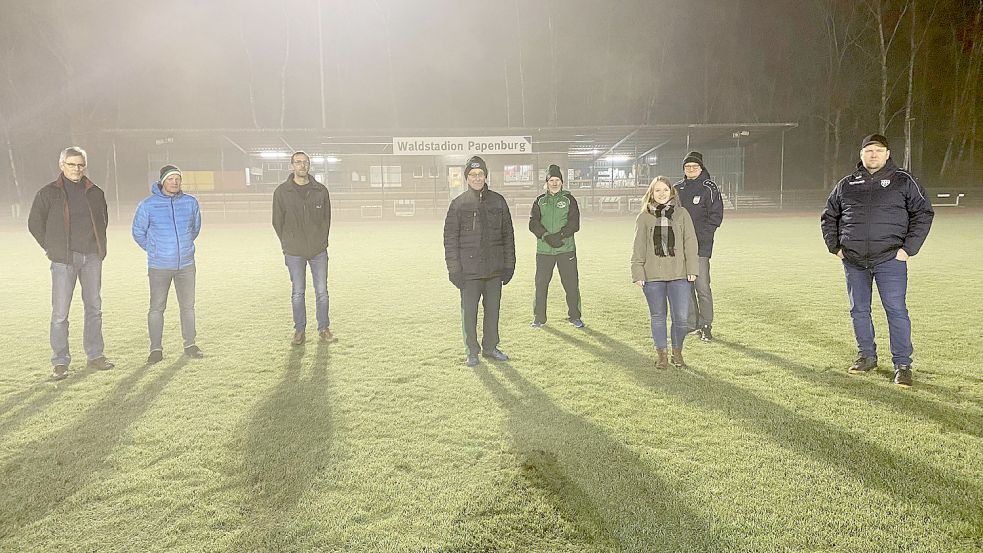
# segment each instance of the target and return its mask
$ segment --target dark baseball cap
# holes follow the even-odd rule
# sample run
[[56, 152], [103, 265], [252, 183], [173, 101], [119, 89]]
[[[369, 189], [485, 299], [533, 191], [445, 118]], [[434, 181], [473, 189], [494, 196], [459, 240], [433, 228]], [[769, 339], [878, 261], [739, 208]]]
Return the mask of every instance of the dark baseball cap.
[[889, 147], [888, 139], [884, 136], [880, 134], [871, 134], [864, 138], [862, 142], [861, 149], [862, 149], [871, 144], [880, 144], [886, 148], [890, 148]]

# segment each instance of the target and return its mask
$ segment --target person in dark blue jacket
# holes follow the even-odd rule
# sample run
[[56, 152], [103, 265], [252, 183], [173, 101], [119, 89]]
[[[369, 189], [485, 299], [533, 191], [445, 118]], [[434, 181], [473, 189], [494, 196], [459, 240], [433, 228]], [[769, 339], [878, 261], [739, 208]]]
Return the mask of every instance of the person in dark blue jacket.
[[872, 284], [876, 282], [881, 301], [886, 311], [896, 384], [907, 387], [912, 385], [912, 358], [911, 325], [905, 301], [907, 286], [907, 260], [918, 253], [927, 237], [934, 217], [934, 211], [924, 189], [910, 173], [897, 167], [890, 157], [887, 137], [873, 133], [862, 141], [857, 170], [840, 180], [831, 192], [821, 218], [822, 233], [829, 252], [838, 256], [842, 261], [845, 271], [853, 325], [859, 352], [858, 357], [848, 371], [853, 374], [867, 373], [878, 365], [871, 314]]
[[700, 152], [692, 151], [683, 159], [683, 169], [685, 178], [674, 185], [678, 193], [680, 206], [685, 207], [693, 222], [698, 240], [699, 271], [693, 287], [694, 291], [689, 306], [689, 328], [698, 332], [702, 340], [708, 342], [712, 340], [713, 308], [713, 298], [711, 289], [710, 264], [715, 232], [722, 222], [723, 216], [723, 205], [718, 188], [712, 180], [704, 164], [703, 156]]
[[180, 319], [185, 355], [198, 359], [204, 355], [196, 344], [195, 307], [195, 288], [196, 274], [194, 241], [202, 228], [198, 199], [181, 191], [182, 177], [181, 170], [172, 164], [161, 167], [159, 180], [151, 185], [151, 194], [138, 205], [132, 225], [132, 236], [139, 246], [147, 252], [150, 290], [150, 306], [148, 314], [148, 325], [150, 341], [150, 354], [146, 363], [153, 364], [163, 360], [162, 340], [165, 308], [172, 280], [173, 281], [180, 310]]

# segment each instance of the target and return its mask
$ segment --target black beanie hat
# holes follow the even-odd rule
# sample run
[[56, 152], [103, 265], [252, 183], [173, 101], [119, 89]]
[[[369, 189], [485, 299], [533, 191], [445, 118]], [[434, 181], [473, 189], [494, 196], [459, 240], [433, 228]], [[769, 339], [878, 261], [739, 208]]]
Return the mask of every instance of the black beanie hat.
[[687, 154], [683, 161], [684, 166], [688, 163], [692, 163], [694, 162], [700, 164], [701, 168], [705, 169], [704, 161], [703, 160], [703, 156], [700, 152], [696, 151], [692, 151]]
[[884, 135], [878, 134], [871, 134], [864, 138], [862, 142], [861, 149], [862, 149], [871, 144], [875, 144], [875, 143], [883, 145], [885, 148], [889, 148], [888, 139]]
[[160, 169], [160, 176], [158, 182], [163, 183], [167, 177], [173, 174], [182, 175], [181, 170], [177, 166], [168, 164], [170, 165], [166, 165]]
[[551, 177], [558, 177], [563, 183], [563, 177], [561, 169], [555, 164], [551, 164], [548, 168], [547, 173], [546, 179], [548, 182]]
[[488, 172], [487, 167], [485, 161], [481, 157], [477, 156], [472, 156], [467, 162], [465, 166], [465, 171], [464, 175], [466, 179], [471, 170], [476, 169], [480, 169], [484, 172], [486, 177], [488, 176]]

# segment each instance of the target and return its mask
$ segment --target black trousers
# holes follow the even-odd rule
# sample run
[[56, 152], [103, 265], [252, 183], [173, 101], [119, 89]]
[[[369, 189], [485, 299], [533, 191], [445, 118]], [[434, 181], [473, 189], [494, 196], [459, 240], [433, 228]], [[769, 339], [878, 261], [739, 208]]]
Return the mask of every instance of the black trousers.
[[489, 352], [497, 348], [499, 343], [499, 317], [502, 288], [502, 280], [500, 276], [484, 279], [465, 280], [463, 288], [460, 290], [461, 296], [462, 325], [465, 344], [469, 353], [475, 355], [479, 354], [479, 343], [477, 337], [477, 324], [478, 304], [480, 299], [483, 310], [483, 333], [481, 343], [481, 351]]
[[536, 259], [535, 293], [534, 314], [536, 322], [543, 323], [547, 322], [547, 302], [549, 285], [553, 275], [554, 267], [558, 267], [561, 283], [565, 292], [569, 320], [580, 319], [582, 315], [581, 310], [581, 300], [579, 290], [579, 276], [577, 264], [576, 251], [557, 255], [543, 254], [537, 254]]

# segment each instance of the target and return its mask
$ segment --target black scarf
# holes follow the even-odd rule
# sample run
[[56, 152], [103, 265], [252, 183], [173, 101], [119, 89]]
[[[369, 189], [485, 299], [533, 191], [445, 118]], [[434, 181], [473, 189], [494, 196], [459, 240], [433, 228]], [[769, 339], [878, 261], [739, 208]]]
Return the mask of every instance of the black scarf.
[[656, 218], [656, 224], [653, 231], [653, 241], [655, 254], [659, 257], [675, 257], [675, 238], [672, 223], [672, 217], [674, 210], [673, 204], [656, 204], [649, 207], [650, 211]]

